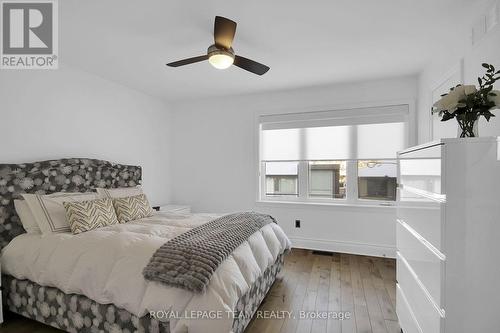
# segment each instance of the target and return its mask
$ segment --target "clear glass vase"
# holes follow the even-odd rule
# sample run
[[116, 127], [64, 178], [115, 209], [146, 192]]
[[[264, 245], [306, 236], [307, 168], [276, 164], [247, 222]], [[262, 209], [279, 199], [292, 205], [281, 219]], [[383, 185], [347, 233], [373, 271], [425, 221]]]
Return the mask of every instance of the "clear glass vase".
[[477, 137], [479, 136], [478, 125], [479, 122], [478, 119], [472, 120], [458, 120], [457, 118], [458, 124], [458, 129], [457, 136], [458, 138]]

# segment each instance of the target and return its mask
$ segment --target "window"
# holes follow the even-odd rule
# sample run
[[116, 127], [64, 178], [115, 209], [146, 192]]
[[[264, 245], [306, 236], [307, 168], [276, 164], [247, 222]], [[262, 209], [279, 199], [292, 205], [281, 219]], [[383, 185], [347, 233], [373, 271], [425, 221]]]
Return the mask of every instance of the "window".
[[345, 183], [346, 179], [346, 161], [309, 161], [309, 179], [308, 196], [311, 198], [331, 198], [344, 199], [346, 194], [346, 187]]
[[260, 200], [315, 202], [375, 203], [396, 200], [397, 172], [396, 152], [407, 147], [408, 128], [408, 105], [397, 105], [393, 106], [347, 110], [260, 116]]
[[370, 160], [368, 161], [358, 161], [358, 195], [359, 199], [374, 200], [383, 200], [396, 201], [397, 170], [397, 161], [376, 161]]
[[267, 162], [265, 165], [266, 173], [265, 171], [266, 179], [266, 196], [298, 196], [298, 162]]

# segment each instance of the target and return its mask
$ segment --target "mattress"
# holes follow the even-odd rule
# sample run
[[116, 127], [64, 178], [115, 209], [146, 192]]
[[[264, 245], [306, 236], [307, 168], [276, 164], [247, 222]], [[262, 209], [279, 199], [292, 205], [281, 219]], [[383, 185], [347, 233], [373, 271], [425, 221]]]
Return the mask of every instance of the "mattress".
[[220, 216], [212, 214], [175, 214], [159, 212], [152, 217], [102, 228], [76, 235], [66, 233], [42, 235], [36, 234], [22, 234], [13, 239], [2, 251], [2, 272], [19, 279], [28, 279], [40, 285], [58, 288], [68, 294], [78, 294], [83, 295], [101, 304], [111, 304], [124, 309], [138, 317], [151, 313], [155, 314], [169, 312], [171, 315], [160, 318], [170, 322], [170, 332], [182, 332], [187, 329], [191, 332], [230, 332], [233, 321], [232, 314], [240, 297], [246, 293], [250, 287], [277, 258], [290, 247], [290, 242], [280, 227], [273, 223], [266, 226], [254, 234], [233, 252], [218, 268], [212, 278], [205, 293], [195, 294], [185, 290], [168, 287], [159, 283], [146, 281], [142, 275], [142, 271], [157, 248], [170, 239], [184, 232]]

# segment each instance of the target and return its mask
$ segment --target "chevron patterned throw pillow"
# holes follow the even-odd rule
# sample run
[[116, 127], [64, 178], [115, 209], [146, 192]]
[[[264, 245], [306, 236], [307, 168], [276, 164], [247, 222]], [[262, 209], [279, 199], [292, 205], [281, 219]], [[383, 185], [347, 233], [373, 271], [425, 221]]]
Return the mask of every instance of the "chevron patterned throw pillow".
[[77, 202], [65, 202], [63, 203], [66, 213], [66, 215], [71, 231], [76, 234], [119, 223], [113, 206], [112, 198], [106, 198], [93, 200]]
[[125, 223], [130, 221], [152, 216], [154, 212], [149, 203], [145, 194], [138, 195], [120, 198], [114, 198], [113, 203], [119, 223]]

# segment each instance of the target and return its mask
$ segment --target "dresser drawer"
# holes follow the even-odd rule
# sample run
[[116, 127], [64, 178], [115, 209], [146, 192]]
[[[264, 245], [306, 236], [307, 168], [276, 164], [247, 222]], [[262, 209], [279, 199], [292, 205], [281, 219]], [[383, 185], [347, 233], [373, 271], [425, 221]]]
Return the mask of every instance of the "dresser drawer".
[[397, 247], [399, 252], [406, 260], [417, 276], [420, 281], [427, 290], [435, 303], [442, 308], [441, 297], [441, 284], [444, 267], [444, 256], [429, 243], [402, 221], [398, 221], [397, 226]]
[[406, 298], [408, 305], [415, 317], [417, 324], [421, 329], [423, 333], [440, 333], [444, 318], [443, 312], [432, 300], [430, 296], [424, 290], [411, 271], [407, 262], [398, 251], [397, 260], [397, 278], [398, 284]]
[[439, 250], [442, 251], [441, 243], [442, 227], [442, 221], [445, 221], [442, 217], [443, 208], [441, 203], [429, 203], [426, 205], [413, 205], [409, 203], [406, 204], [400, 203], [397, 208], [397, 215], [398, 219], [403, 221], [406, 223]]
[[400, 326], [404, 333], [423, 333], [417, 322], [414, 314], [408, 303], [408, 302], [399, 284], [396, 284], [396, 312]]
[[400, 159], [399, 163], [400, 177], [400, 182], [404, 187], [408, 187], [435, 194], [444, 194], [441, 185], [441, 159]]

